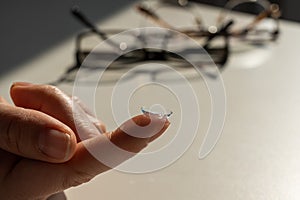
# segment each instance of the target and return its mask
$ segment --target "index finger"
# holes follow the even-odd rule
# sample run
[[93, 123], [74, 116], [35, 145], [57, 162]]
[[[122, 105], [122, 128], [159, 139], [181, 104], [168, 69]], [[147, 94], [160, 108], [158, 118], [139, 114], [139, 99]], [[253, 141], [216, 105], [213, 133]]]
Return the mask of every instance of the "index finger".
[[[74, 156], [70, 161], [66, 163], [72, 170], [68, 173], [70, 181], [77, 180], [80, 175], [86, 178], [79, 178], [81, 180], [89, 179], [97, 175], [117, 166], [135, 155], [143, 149], [151, 142], [164, 133], [170, 124], [168, 120], [164, 119], [156, 119], [151, 121], [150, 117], [146, 115], [139, 115], [123, 123], [121, 126], [127, 125], [126, 133], [120, 126], [115, 131], [89, 139], [79, 143], [77, 147], [77, 150]], [[145, 127], [144, 131], [140, 133], [140, 137], [133, 137], [131, 133], [136, 131], [136, 127], [132, 124], [132, 120], [138, 126]], [[154, 135], [152, 135], [153, 129], [152, 131], [153, 126], [148, 128], [148, 123], [154, 123], [154, 126], [161, 127]], [[163, 122], [163, 127], [160, 126]], [[151, 135], [150, 138], [146, 136]]]

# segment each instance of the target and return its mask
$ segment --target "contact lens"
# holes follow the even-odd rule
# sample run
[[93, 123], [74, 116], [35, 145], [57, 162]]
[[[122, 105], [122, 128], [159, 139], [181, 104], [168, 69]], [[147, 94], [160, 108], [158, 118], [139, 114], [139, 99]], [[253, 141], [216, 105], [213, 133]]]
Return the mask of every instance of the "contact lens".
[[160, 118], [169, 118], [173, 113], [172, 111], [168, 110], [162, 110], [152, 109], [154, 108], [150, 109], [145, 107], [141, 107], [141, 110], [143, 114], [148, 115], [156, 115]]

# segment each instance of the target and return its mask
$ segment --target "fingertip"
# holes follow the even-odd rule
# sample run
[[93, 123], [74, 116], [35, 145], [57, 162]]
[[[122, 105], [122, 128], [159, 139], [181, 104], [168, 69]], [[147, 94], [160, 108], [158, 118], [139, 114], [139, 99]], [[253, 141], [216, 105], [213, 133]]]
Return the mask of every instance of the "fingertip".
[[35, 85], [32, 83], [27, 82], [23, 82], [19, 81], [21, 82], [15, 82], [11, 85], [10, 90], [11, 92], [14, 88], [19, 87], [25, 87]]
[[151, 126], [145, 131], [149, 131], [150, 138], [149, 136], [148, 140], [148, 143], [150, 143], [160, 137], [167, 129], [170, 125], [170, 122], [167, 117], [160, 117], [159, 115], [143, 114], [141, 115], [136, 116], [135, 120], [136, 124], [143, 127], [144, 126], [148, 126], [151, 122]]
[[144, 127], [150, 124], [151, 123], [159, 123], [159, 124], [163, 123], [165, 125], [163, 126], [168, 126], [170, 123], [168, 119], [169, 118], [164, 117], [161, 117], [157, 115], [141, 114], [136, 116], [131, 119], [132, 120], [136, 123], [135, 124], [139, 126]]
[[18, 99], [23, 99], [23, 96], [19, 94], [20, 89], [22, 89], [33, 85], [32, 83], [24, 82], [15, 82], [11, 85], [10, 90], [10, 95], [14, 103], [18, 102]]
[[18, 86], [26, 86], [35, 85], [33, 83], [20, 81], [17, 81], [13, 83], [11, 87]]
[[151, 137], [150, 138], [149, 143], [150, 143], [155, 140], [159, 137], [167, 130], [171, 123], [170, 122], [168, 119], [169, 118], [165, 118], [164, 124], [160, 131], [156, 134]]
[[136, 153], [140, 151], [145, 148], [148, 144], [163, 134], [170, 124], [167, 118], [160, 118], [156, 116], [151, 116], [142, 114], [137, 116], [136, 116], [129, 120], [125, 122], [117, 129], [110, 134], [109, 133], [109, 138], [114, 144], [123, 149], [132, 152]]
[[142, 115], [138, 115], [131, 119], [136, 123], [136, 125], [143, 127], [147, 126], [151, 124], [153, 125], [150, 127], [153, 127], [157, 125], [160, 128], [158, 133], [157, 131], [157, 135], [158, 134], [161, 132], [163, 132], [169, 127], [170, 123], [170, 122], [167, 117], [161, 117], [157, 115], [141, 114]]

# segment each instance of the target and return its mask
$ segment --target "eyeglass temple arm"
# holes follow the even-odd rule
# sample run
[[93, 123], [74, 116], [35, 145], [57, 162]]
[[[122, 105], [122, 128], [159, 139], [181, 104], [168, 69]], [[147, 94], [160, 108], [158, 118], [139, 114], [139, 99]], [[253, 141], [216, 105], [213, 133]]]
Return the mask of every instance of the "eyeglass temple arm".
[[78, 6], [73, 6], [71, 9], [71, 13], [83, 24], [87, 27], [91, 29], [91, 31], [97, 34], [104, 40], [106, 40], [108, 38], [106, 34], [98, 29], [95, 25], [90, 22], [90, 19], [89, 21], [85, 15], [84, 17], [84, 15], [80, 10]]
[[[245, 32], [246, 32], [254, 28], [259, 22], [268, 17], [271, 16], [277, 20], [280, 17], [281, 13], [278, 5], [276, 4], [271, 4], [270, 7], [270, 9], [262, 11], [261, 13], [256, 16], [252, 23], [249, 24], [245, 30]], [[276, 31], [278, 31], [277, 29]]]
[[89, 20], [84, 15], [80, 10], [78, 6], [73, 6], [71, 10], [72, 14], [81, 22], [86, 26], [94, 33], [95, 33], [100, 36], [100, 37], [102, 40], [106, 40], [107, 44], [111, 45], [114, 48], [118, 50], [118, 44], [117, 44], [111, 40], [109, 38], [106, 33], [100, 30]]
[[172, 26], [168, 23], [162, 19], [153, 11], [144, 7], [145, 6], [140, 5], [136, 5], [136, 7], [135, 7], [137, 11], [146, 17], [148, 17], [155, 23], [164, 28], [173, 29], [171, 30], [176, 30], [176, 28]]

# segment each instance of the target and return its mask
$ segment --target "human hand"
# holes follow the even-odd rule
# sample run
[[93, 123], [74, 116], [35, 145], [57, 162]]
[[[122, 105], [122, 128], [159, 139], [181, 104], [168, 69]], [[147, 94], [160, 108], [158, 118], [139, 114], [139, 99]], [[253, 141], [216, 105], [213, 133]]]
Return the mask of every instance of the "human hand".
[[[15, 106], [9, 104], [2, 98], [0, 98], [0, 160], [1, 164], [0, 171], [0, 197], [6, 199], [45, 199], [53, 194], [88, 181], [95, 176], [110, 169], [109, 167], [100, 162], [91, 155], [86, 147], [97, 149], [100, 144], [111, 142], [123, 149], [132, 152], [137, 153], [147, 146], [147, 144], [158, 137], [168, 128], [169, 124], [168, 120], [158, 119], [153, 120], [146, 115], [141, 115], [131, 118], [138, 126], [145, 126], [151, 123], [159, 124], [163, 123], [162, 128], [155, 134], [151, 136], [153, 130], [147, 129], [141, 134], [141, 138], [134, 137], [125, 133], [121, 128], [111, 132], [106, 132], [104, 124], [93, 117], [81, 104], [75, 101], [74, 105], [72, 99], [56, 88], [52, 86], [42, 85], [36, 85], [25, 83], [15, 83], [11, 89], [11, 96]], [[135, 131], [130, 119], [122, 125], [126, 127], [126, 132]], [[116, 166], [130, 157], [119, 158], [121, 156], [112, 154], [110, 157], [116, 158]], [[78, 131], [80, 129], [80, 138]]]

